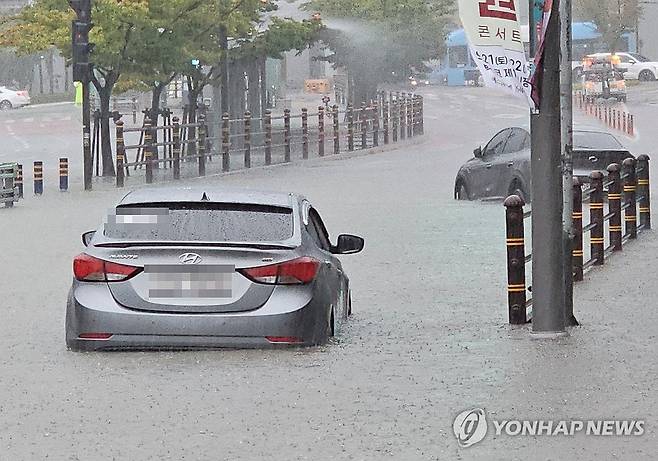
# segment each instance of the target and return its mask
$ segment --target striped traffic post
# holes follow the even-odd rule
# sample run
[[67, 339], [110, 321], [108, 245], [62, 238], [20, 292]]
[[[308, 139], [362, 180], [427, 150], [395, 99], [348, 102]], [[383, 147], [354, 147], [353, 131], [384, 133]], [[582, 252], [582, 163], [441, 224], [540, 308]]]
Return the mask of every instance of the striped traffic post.
[[[222, 116], [222, 171], [227, 173], [230, 169], [230, 126], [229, 113], [224, 112]], [[270, 120], [270, 135], [271, 133], [271, 118]]]
[[198, 119], [198, 145], [197, 149], [198, 163], [198, 176], [201, 177], [206, 175], [207, 139], [206, 117], [204, 113], [200, 113]]
[[124, 123], [122, 120], [118, 120], [116, 124], [116, 137], [115, 135], [116, 143], [116, 187], [124, 187], [125, 159], [124, 125]]
[[68, 158], [61, 157], [63, 158], [59, 158], [59, 187], [60, 191], [67, 191], [68, 189], [69, 177]]
[[527, 322], [526, 311], [525, 255], [524, 220], [523, 206], [525, 204], [522, 198], [516, 195], [511, 195], [505, 200], [504, 205], [506, 208], [506, 236], [507, 256], [508, 292], [508, 309], [509, 323], [515, 325], [525, 324]]
[[604, 265], [604, 222], [603, 218], [604, 214], [603, 191], [603, 173], [600, 171], [595, 171], [590, 174], [592, 192], [590, 196], [590, 222], [593, 226], [591, 230], [590, 241], [590, 246], [591, 256], [594, 261], [594, 265]]
[[272, 143], [272, 114], [270, 109], [266, 109], [265, 114], [264, 120], [265, 130], [265, 165], [271, 165]]
[[649, 161], [650, 159], [648, 155], [643, 154], [637, 157], [637, 163], [638, 167], [637, 172], [637, 193], [639, 196], [639, 203], [640, 225], [645, 230], [651, 229], [650, 197], [649, 166]]
[[18, 164], [17, 167], [17, 172], [15, 182], [15, 184], [18, 189], [18, 198], [23, 198], [24, 194], [23, 183], [23, 168], [22, 164]]
[[347, 107], [347, 112], [348, 134], [348, 151], [354, 151], [354, 115], [353, 106], [350, 102]]
[[144, 159], [146, 167], [145, 179], [147, 184], [151, 184], [153, 181], [153, 166], [151, 161], [152, 155], [152, 151], [151, 147], [153, 139], [152, 136], [153, 134], [151, 128], [151, 121], [150, 116], [146, 115], [143, 123], [144, 143], [145, 146], [143, 150], [144, 154]]
[[631, 239], [637, 239], [637, 216], [636, 193], [636, 160], [633, 158], [627, 158], [622, 163], [624, 178], [624, 201], [627, 206], [624, 218], [626, 235]]
[[373, 147], [377, 147], [379, 144], [379, 126], [380, 122], [379, 111], [379, 106], [374, 102], [372, 111], [373, 113], [373, 130], [372, 137]]
[[302, 135], [302, 159], [308, 159], [309, 149], [309, 142], [308, 119], [308, 108], [302, 108], [301, 111]]
[[36, 195], [41, 195], [43, 192], [43, 161], [34, 161], [33, 167], [34, 193]]
[[318, 110], [318, 154], [320, 157], [324, 156], [325, 140], [324, 141], [325, 136], [324, 121], [324, 107], [319, 105]]
[[622, 215], [622, 210], [621, 201], [622, 197], [621, 190], [621, 165], [614, 163], [607, 167], [608, 175], [608, 179], [610, 184], [607, 192], [610, 219], [609, 226], [609, 235], [610, 241], [613, 251], [621, 251], [623, 242]]
[[244, 115], [244, 120], [243, 124], [244, 132], [244, 168], [251, 168], [251, 111], [246, 111]]
[[339, 114], [339, 109], [338, 105], [333, 105], [332, 109], [333, 121], [333, 153], [336, 155], [340, 153], [340, 137]]
[[173, 122], [173, 131], [172, 135], [173, 143], [173, 148], [172, 152], [173, 158], [173, 177], [176, 181], [180, 179], [180, 168], [181, 146], [181, 130], [180, 121], [178, 117], [174, 116], [172, 120]]
[[389, 103], [387, 99], [383, 99], [383, 138], [384, 144], [389, 144]]
[[581, 180], [576, 177], [573, 180], [573, 190], [572, 215], [574, 238], [572, 245], [572, 254], [573, 280], [576, 282], [582, 281], [584, 273], [583, 266], [584, 255], [583, 246], [583, 221]]

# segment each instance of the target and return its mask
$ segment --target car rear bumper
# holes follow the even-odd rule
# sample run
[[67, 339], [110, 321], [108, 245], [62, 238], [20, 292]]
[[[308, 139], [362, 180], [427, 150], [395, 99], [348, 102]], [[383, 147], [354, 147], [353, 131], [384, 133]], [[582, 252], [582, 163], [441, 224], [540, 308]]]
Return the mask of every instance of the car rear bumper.
[[[319, 344], [327, 340], [327, 306], [313, 297], [313, 289], [309, 286], [277, 288], [264, 306], [253, 311], [234, 313], [191, 314], [146, 312], [129, 309], [120, 305], [112, 298], [106, 284], [97, 284], [93, 286], [74, 286], [69, 295], [66, 318], [66, 341], [68, 347], [74, 350], [165, 349], [252, 348], [280, 347], [288, 345], [305, 346]], [[91, 333], [104, 333], [111, 335], [106, 339], [84, 339], [79, 336]], [[301, 342], [271, 342], [267, 337], [290, 337], [299, 338]]]

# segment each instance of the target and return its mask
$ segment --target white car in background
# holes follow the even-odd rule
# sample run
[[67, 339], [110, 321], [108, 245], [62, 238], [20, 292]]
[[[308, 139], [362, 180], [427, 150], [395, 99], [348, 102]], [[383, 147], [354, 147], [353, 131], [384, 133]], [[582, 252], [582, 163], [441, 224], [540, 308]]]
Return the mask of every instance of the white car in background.
[[[625, 79], [631, 80], [652, 81], [658, 79], [658, 62], [649, 60], [649, 59], [637, 53], [627, 52], [616, 52], [615, 54], [619, 59], [619, 63], [615, 65], [619, 70], [623, 71]], [[596, 53], [588, 56], [600, 58], [612, 56], [612, 53]]]
[[14, 108], [22, 107], [30, 104], [30, 97], [28, 91], [24, 90], [17, 90], [4, 86], [0, 86], [0, 110], [8, 110]]

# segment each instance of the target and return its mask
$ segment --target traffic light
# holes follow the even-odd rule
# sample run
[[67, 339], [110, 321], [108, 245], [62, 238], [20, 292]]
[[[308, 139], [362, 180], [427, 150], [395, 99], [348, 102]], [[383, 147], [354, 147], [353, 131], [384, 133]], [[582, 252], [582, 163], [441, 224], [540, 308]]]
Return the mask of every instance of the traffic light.
[[90, 75], [91, 67], [89, 60], [89, 56], [95, 46], [88, 41], [89, 31], [94, 24], [75, 20], [72, 23], [72, 50], [73, 72], [73, 80], [84, 82], [88, 81]]
[[76, 13], [77, 19], [72, 22], [72, 49], [73, 81], [88, 82], [91, 72], [91, 65], [89, 61], [89, 55], [93, 50], [94, 45], [89, 42], [89, 30], [94, 26], [91, 22], [91, 0], [69, 0], [69, 5]]

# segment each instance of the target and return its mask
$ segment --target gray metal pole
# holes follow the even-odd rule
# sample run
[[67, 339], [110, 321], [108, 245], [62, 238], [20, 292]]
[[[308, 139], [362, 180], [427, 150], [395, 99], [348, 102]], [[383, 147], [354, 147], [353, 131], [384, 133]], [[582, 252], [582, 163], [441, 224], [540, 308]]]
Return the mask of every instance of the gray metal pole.
[[564, 281], [564, 254], [562, 218], [563, 214], [563, 202], [561, 154], [560, 71], [560, 31], [559, 2], [554, 2], [553, 9], [546, 33], [544, 52], [543, 69], [537, 69], [540, 74], [541, 87], [539, 112], [532, 127], [532, 157], [531, 161], [532, 177], [532, 248], [533, 262], [532, 266], [533, 278], [533, 333], [548, 336], [565, 334]]
[[572, 57], [572, 36], [571, 32], [572, 14], [572, 0], [561, 0], [559, 7], [561, 29], [560, 52], [561, 57], [560, 68], [560, 76], [561, 122], [562, 138], [561, 149], [563, 173], [563, 222], [564, 266], [565, 321], [568, 326], [573, 326], [578, 324], [573, 312], [573, 271], [571, 257], [574, 234], [572, 217], [573, 209], [573, 189], [572, 185], [573, 169], [573, 161], [572, 157], [573, 145], [573, 82], [571, 65]]

